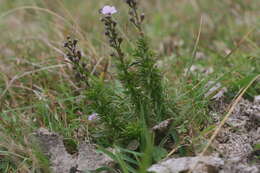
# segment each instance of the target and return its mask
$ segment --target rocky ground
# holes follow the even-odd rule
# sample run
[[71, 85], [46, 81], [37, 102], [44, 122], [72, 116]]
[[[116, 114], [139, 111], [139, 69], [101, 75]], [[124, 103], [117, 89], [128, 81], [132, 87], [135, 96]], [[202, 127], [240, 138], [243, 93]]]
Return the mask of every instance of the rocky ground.
[[[211, 154], [204, 156], [173, 158], [161, 161], [162, 162], [153, 165], [148, 171], [159, 173], [182, 173], [190, 170], [194, 173], [213, 173], [217, 172], [222, 173], [260, 173], [259, 149], [254, 148], [260, 144], [260, 102], [259, 97], [255, 97], [254, 103], [244, 99], [241, 100], [212, 144], [214, 150]], [[81, 144], [78, 149], [78, 153], [72, 155], [67, 152], [63, 142], [62, 136], [44, 129], [39, 129], [36, 134], [37, 138], [40, 142], [45, 154], [50, 158], [52, 168], [55, 173], [69, 173], [86, 170], [94, 170], [102, 166], [109, 166], [113, 165], [113, 161], [105, 155], [95, 151], [95, 146], [91, 144]], [[218, 117], [226, 110], [228, 105], [222, 102], [219, 102], [212, 112], [216, 123], [220, 122], [221, 117]]]
[[[213, 173], [217, 172], [222, 173], [260, 173], [259, 149], [256, 149], [256, 147], [260, 142], [260, 102], [259, 97], [255, 97], [254, 103], [244, 99], [241, 100], [214, 141], [212, 146], [214, 150], [212, 154], [206, 156], [198, 157], [200, 156], [192, 157], [174, 158], [166, 160], [152, 166], [148, 171], [153, 171], [157, 173], [178, 173], [187, 171], [192, 170], [193, 173]], [[212, 113], [215, 117], [216, 122], [219, 122], [221, 118], [217, 115], [221, 115], [226, 110], [228, 105], [222, 102], [217, 105]]]

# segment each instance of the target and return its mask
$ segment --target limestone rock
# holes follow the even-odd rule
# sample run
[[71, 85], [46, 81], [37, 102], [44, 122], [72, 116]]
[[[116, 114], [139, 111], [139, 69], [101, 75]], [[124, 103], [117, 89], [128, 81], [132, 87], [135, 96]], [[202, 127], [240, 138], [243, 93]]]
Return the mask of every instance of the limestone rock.
[[78, 147], [78, 151], [77, 155], [72, 155], [67, 152], [63, 142], [63, 137], [56, 133], [50, 132], [46, 129], [42, 128], [39, 128], [35, 135], [38, 142], [39, 141], [40, 146], [43, 151], [44, 154], [50, 159], [51, 167], [54, 173], [67, 173], [84, 171], [89, 170], [95, 170], [103, 166], [108, 166], [112, 164], [113, 164], [113, 160], [109, 158], [109, 157], [102, 153], [98, 153], [96, 150], [95, 146], [91, 144], [85, 144], [87, 143], [82, 144]]

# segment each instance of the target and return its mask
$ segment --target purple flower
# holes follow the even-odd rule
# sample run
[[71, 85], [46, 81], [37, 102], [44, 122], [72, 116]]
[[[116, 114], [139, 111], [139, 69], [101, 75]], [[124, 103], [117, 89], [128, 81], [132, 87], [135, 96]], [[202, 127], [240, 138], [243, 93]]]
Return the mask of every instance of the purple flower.
[[94, 121], [99, 119], [99, 117], [97, 113], [94, 113], [90, 115], [89, 114], [88, 119], [90, 121]]
[[101, 9], [101, 13], [105, 15], [110, 15], [116, 13], [117, 13], [117, 11], [115, 7], [113, 6], [105, 5], [107, 6], [105, 6]]

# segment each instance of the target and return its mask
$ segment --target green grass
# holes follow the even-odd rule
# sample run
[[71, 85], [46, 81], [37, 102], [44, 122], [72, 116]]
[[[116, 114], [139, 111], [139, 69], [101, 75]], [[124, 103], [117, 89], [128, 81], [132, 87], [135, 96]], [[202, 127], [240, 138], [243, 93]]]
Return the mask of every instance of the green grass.
[[[121, 169], [125, 172], [132, 170], [143, 172], [154, 161], [166, 157], [165, 150], [169, 153], [171, 149], [180, 147], [174, 155], [192, 155], [197, 152], [195, 147], [199, 139], [207, 140], [207, 130], [212, 131], [213, 124], [209, 112], [213, 101], [203, 96], [207, 91], [206, 84], [210, 81], [219, 82], [228, 89], [226, 96], [227, 103], [233, 99], [242, 87], [247, 85], [249, 80], [260, 73], [260, 21], [259, 17], [260, 5], [259, 0], [215, 1], [202, 0], [192, 1], [145, 1], [140, 4], [140, 10], [145, 11], [144, 31], [149, 40], [149, 44], [156, 55], [155, 59], [162, 76], [162, 88], [165, 92], [164, 101], [167, 112], [151, 113], [148, 127], [144, 127], [142, 116], [147, 116], [148, 107], [152, 107], [151, 98], [142, 100], [142, 105], [148, 106], [135, 108], [135, 101], [126, 93], [124, 84], [126, 76], [118, 76], [115, 60], [109, 56], [112, 51], [107, 42], [98, 11], [103, 5], [108, 4], [102, 1], [90, 1], [78, 0], [76, 3], [68, 0], [43, 1], [23, 0], [15, 1], [2, 0], [0, 4], [0, 109], [0, 172], [25, 172], [29, 170], [36, 171], [41, 168], [48, 173], [48, 161], [29, 140], [31, 133], [40, 127], [44, 127], [61, 134], [72, 143], [76, 144], [89, 137], [101, 147], [118, 147], [118, 153], [114, 157], [121, 165]], [[92, 80], [93, 88], [78, 94], [73, 68], [65, 62], [63, 55], [65, 51], [62, 45], [68, 35], [72, 35], [79, 40], [79, 46], [91, 67], [96, 66], [95, 75]], [[120, 13], [115, 15], [119, 24], [118, 28], [124, 40], [123, 48], [132, 61], [136, 59], [134, 55], [136, 39], [139, 35], [127, 20], [127, 6], [118, 1], [112, 1], [108, 3], [118, 8]], [[170, 149], [155, 142], [152, 136], [147, 135], [147, 128], [167, 118], [174, 118], [172, 129], [164, 138], [174, 142]], [[199, 65], [205, 68], [213, 68], [214, 72], [208, 75], [192, 72], [187, 75], [183, 72], [192, 65]], [[101, 126], [87, 122], [87, 116], [98, 111], [104, 118]], [[133, 154], [126, 150], [127, 143], [135, 138], [142, 144], [137, 152]], [[246, 93], [245, 97], [251, 99], [260, 93], [260, 83], [254, 83]], [[151, 157], [151, 150], [154, 146], [159, 148], [158, 152], [163, 154], [159, 159]], [[144, 81], [135, 83], [149, 89], [149, 85]], [[204, 59], [195, 58], [195, 52], [204, 54]], [[137, 71], [146, 79], [147, 71]], [[81, 135], [76, 135], [79, 128], [83, 131]], [[106, 65], [109, 69], [104, 75], [103, 71]], [[200, 32], [199, 42], [195, 43]], [[129, 160], [135, 158], [134, 163]], [[155, 86], [154, 90], [159, 91]], [[135, 70], [132, 75], [136, 75]]]

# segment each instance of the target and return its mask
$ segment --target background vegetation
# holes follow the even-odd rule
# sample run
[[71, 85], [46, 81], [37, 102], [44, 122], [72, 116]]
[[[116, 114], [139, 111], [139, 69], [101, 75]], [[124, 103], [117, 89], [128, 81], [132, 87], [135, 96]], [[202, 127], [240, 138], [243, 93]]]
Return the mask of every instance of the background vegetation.
[[[120, 1], [82, 0], [73, 1], [67, 0], [0, 0], [0, 133], [0, 172], [23, 172], [41, 169], [48, 172], [48, 161], [31, 141], [32, 132], [41, 127], [57, 132], [63, 135], [68, 146], [74, 151], [77, 144], [84, 140], [90, 140], [104, 147], [120, 146], [126, 149], [128, 143], [136, 139], [141, 141], [143, 131], [142, 120], [134, 117], [138, 117], [131, 106], [131, 101], [125, 94], [123, 86], [118, 77], [114, 59], [110, 57], [112, 50], [107, 43], [100, 17], [98, 10], [106, 4], [115, 5], [118, 9], [119, 13], [115, 15], [120, 33], [124, 40], [123, 48], [130, 56], [135, 49], [136, 38], [138, 34], [128, 21], [128, 7]], [[175, 155], [193, 155], [200, 151], [203, 146], [197, 146], [198, 139], [205, 142], [214, 127], [214, 121], [209, 114], [213, 101], [208, 97], [203, 97], [208, 90], [207, 85], [209, 81], [219, 82], [228, 89], [225, 97], [227, 102], [233, 99], [239, 91], [243, 87], [255, 76], [260, 73], [260, 0], [181, 0], [142, 0], [139, 9], [145, 13], [144, 31], [155, 54], [155, 61], [162, 78], [165, 102], [167, 109], [160, 117], [150, 117], [149, 128], [167, 118], [173, 118], [172, 128], [161, 140], [155, 141], [159, 154], [151, 160], [156, 161], [166, 157], [171, 150], [177, 148]], [[79, 40], [78, 45], [88, 63], [88, 67], [93, 75], [94, 88], [82, 92], [77, 84], [72, 66], [64, 57], [65, 51], [63, 44], [66, 40], [67, 35], [71, 35]], [[247, 92], [245, 96], [249, 99], [260, 93], [260, 85], [256, 82]], [[103, 117], [99, 123], [88, 121], [88, 115], [97, 112]], [[191, 70], [195, 67], [201, 67], [196, 70]], [[152, 140], [147, 135], [146, 140]], [[147, 151], [140, 149], [141, 153]]]

